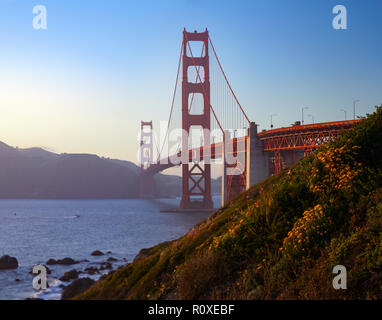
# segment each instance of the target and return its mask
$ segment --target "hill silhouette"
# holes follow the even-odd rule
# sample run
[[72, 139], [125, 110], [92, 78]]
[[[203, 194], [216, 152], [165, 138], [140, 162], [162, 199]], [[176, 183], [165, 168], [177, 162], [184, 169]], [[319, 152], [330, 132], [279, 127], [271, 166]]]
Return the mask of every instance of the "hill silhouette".
[[[139, 197], [139, 190], [137, 186], [140, 168], [131, 162], [115, 159], [102, 158], [96, 155], [88, 154], [58, 154], [39, 148], [29, 148], [25, 149], [15, 148], [0, 141], [0, 198], [69, 199], [90, 199], [135, 198]], [[157, 188], [157, 197], [172, 197], [179, 196], [181, 188], [181, 176], [159, 174], [154, 177]], [[215, 191], [219, 188], [215, 182]]]

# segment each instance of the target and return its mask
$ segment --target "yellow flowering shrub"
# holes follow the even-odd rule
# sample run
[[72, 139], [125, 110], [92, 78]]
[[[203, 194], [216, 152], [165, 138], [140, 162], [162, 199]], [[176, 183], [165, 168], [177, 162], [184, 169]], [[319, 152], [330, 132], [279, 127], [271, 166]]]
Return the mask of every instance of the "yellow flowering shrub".
[[349, 147], [345, 145], [339, 148], [335, 148], [325, 147], [317, 153], [315, 160], [313, 163], [312, 170], [309, 180], [309, 187], [312, 192], [319, 193], [336, 190], [347, 191], [351, 189], [354, 181], [358, 178], [362, 171], [362, 164], [356, 161], [356, 155], [360, 147], [358, 146]]
[[327, 235], [333, 222], [331, 218], [325, 214], [324, 208], [319, 204], [318, 204], [313, 208], [304, 212], [302, 217], [298, 220], [296, 222], [293, 227], [283, 241], [283, 244], [280, 250], [283, 253], [290, 254], [294, 255], [294, 254], [298, 253], [302, 254], [313, 243], [317, 243], [317, 240], [322, 239]]

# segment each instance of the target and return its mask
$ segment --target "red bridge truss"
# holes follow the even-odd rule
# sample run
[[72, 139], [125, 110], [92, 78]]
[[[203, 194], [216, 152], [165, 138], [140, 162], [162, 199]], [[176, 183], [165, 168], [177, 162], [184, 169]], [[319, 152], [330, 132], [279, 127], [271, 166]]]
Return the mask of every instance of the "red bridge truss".
[[276, 129], [262, 132], [258, 134], [259, 139], [263, 141], [265, 151], [274, 153], [270, 163], [270, 174], [278, 174], [286, 165], [283, 155], [288, 151], [292, 158], [291, 162], [297, 162], [296, 156], [298, 157], [294, 151], [302, 151], [304, 156], [308, 155], [319, 147], [332, 141], [344, 130], [350, 129], [363, 120], [350, 120], [346, 121], [330, 122], [305, 125], [296, 125], [289, 127]]

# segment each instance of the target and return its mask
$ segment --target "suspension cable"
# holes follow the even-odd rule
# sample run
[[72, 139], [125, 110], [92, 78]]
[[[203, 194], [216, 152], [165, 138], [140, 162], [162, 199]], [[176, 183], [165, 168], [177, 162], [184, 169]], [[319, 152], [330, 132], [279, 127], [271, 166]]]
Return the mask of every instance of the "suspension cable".
[[226, 76], [224, 71], [218, 58], [215, 50], [210, 37], [208, 36], [209, 41], [213, 50], [215, 56], [219, 66], [226, 81], [230, 90], [234, 97], [239, 107], [249, 124], [251, 123], [249, 119], [244, 111], [237, 98]]
[[166, 133], [160, 152], [158, 155], [157, 161], [159, 161], [167, 138], [167, 136], [169, 132], [170, 122], [172, 117], [174, 106], [177, 88], [177, 86], [179, 78], [180, 68], [182, 59], [183, 49], [183, 45], [184, 43], [182, 39], [182, 42], [179, 59], [176, 80], [173, 94], [171, 108], [168, 122], [167, 126]]

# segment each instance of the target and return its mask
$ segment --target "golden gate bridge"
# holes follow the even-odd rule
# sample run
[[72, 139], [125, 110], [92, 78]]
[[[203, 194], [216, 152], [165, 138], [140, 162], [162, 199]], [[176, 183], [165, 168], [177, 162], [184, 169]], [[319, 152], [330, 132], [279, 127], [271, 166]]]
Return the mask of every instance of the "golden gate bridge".
[[[350, 129], [361, 120], [340, 121], [305, 125], [298, 125], [258, 132], [256, 123], [249, 119], [230, 84], [206, 28], [202, 33], [183, 31], [183, 39], [179, 57], [177, 74], [169, 117], [163, 144], [157, 148], [157, 158], [154, 160], [154, 139], [152, 122], [141, 122], [141, 134], [140, 157], [141, 168], [140, 181], [140, 197], [145, 198], [155, 197], [154, 175], [171, 167], [182, 165], [182, 193], [180, 210], [209, 210], [213, 208], [211, 193], [211, 162], [219, 159], [222, 166], [222, 206], [240, 193], [270, 176], [279, 173], [285, 168], [311, 153], [320, 146], [334, 140], [344, 130]], [[181, 129], [180, 138], [172, 146], [172, 153], [166, 147], [173, 131]], [[195, 56], [192, 50], [198, 42], [201, 55]], [[199, 130], [198, 139], [192, 139], [192, 130]], [[210, 61], [210, 49], [212, 49], [212, 58]]]

